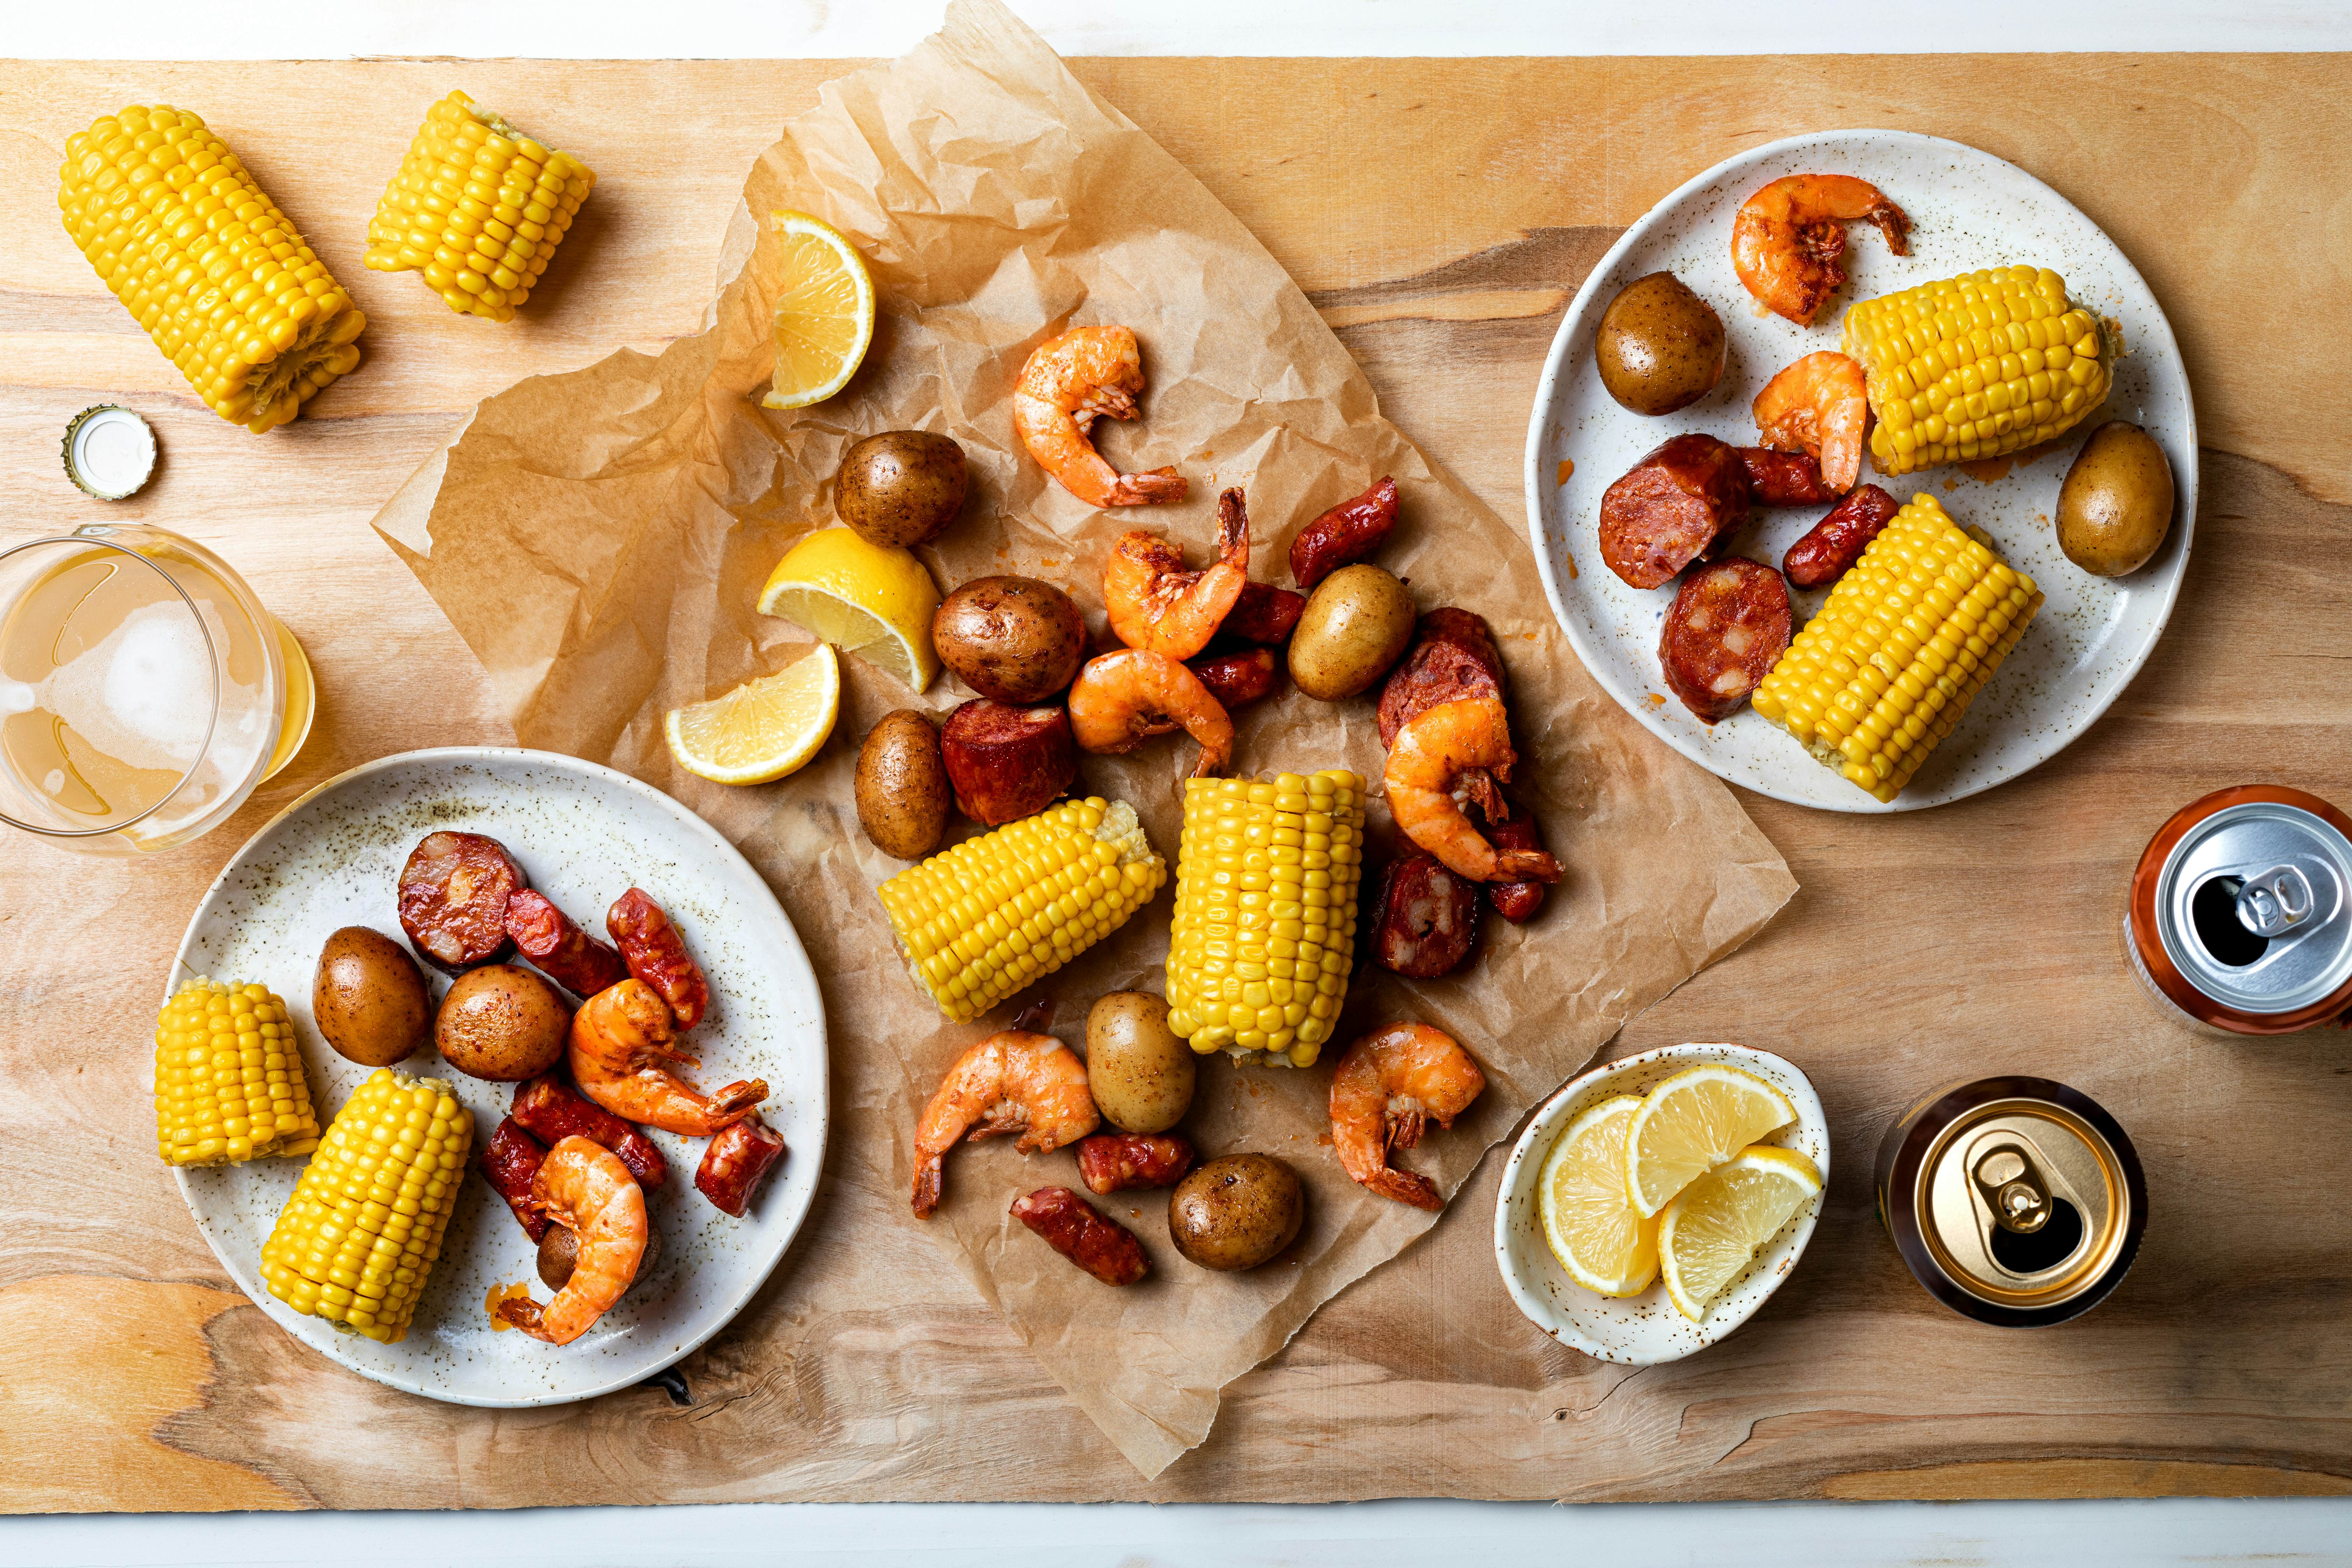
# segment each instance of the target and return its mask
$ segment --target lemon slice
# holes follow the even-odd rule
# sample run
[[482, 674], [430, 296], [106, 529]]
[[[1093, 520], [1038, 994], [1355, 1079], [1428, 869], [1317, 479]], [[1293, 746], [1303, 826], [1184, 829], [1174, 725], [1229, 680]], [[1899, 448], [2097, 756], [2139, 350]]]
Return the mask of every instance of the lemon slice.
[[1668, 1294], [1679, 1312], [1693, 1322], [1701, 1321], [1710, 1303], [1796, 1214], [1823, 1190], [1818, 1168], [1804, 1154], [1789, 1149], [1758, 1146], [1742, 1151], [1724, 1165], [1696, 1179], [1670, 1203], [1657, 1220], [1657, 1253]]
[[779, 281], [773, 324], [776, 356], [772, 389], [761, 399], [764, 406], [782, 409], [799, 408], [821, 402], [840, 391], [856, 373], [869, 345], [876, 320], [876, 296], [871, 276], [862, 257], [845, 237], [822, 220], [793, 211], [775, 211], [771, 217], [781, 242]]
[[843, 651], [861, 654], [919, 694], [940, 672], [929, 629], [940, 598], [927, 570], [908, 550], [872, 544], [844, 526], [814, 531], [792, 549], [775, 567], [757, 600], [758, 612], [792, 620]]
[[1605, 1297], [1631, 1297], [1643, 1291], [1658, 1273], [1654, 1221], [1637, 1215], [1627, 1203], [1623, 1171], [1627, 1121], [1643, 1104], [1639, 1096], [1622, 1095], [1606, 1099], [1582, 1111], [1554, 1142], [1538, 1176], [1539, 1209], [1546, 1237], [1555, 1257], [1575, 1282]]
[[1786, 1096], [1760, 1077], [1735, 1067], [1709, 1064], [1679, 1071], [1653, 1088], [1627, 1129], [1627, 1199], [1639, 1214], [1654, 1216], [1683, 1187], [1771, 1131], [1795, 1120], [1797, 1111]]
[[839, 712], [840, 683], [838, 659], [832, 646], [820, 642], [814, 652], [778, 673], [752, 680], [719, 698], [667, 712], [664, 730], [670, 752], [680, 766], [703, 778], [729, 784], [761, 784], [785, 776], [807, 763], [832, 732]]

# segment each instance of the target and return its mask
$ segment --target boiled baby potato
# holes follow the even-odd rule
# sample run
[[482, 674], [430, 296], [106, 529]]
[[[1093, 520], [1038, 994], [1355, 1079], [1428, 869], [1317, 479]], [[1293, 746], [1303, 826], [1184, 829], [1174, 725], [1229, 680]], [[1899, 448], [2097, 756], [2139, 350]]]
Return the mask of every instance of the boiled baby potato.
[[496, 1081], [520, 1081], [551, 1069], [564, 1053], [571, 1013], [551, 984], [530, 971], [499, 963], [468, 971], [454, 981], [435, 1019], [435, 1040], [440, 1055], [452, 1067], [473, 1077]]
[[2114, 421], [2098, 427], [2084, 444], [2063, 483], [2055, 515], [2059, 543], [2070, 561], [2089, 574], [2105, 577], [2123, 576], [2136, 571], [2156, 553], [2168, 535], [2175, 503], [2175, 489], [2168, 460], [2159, 446], [2139, 426]]
[[976, 579], [960, 586], [943, 599], [934, 616], [931, 637], [940, 662], [982, 697], [1016, 705], [1036, 705], [1064, 689], [1074, 679], [1086, 652], [1086, 631], [1081, 615], [1067, 595], [1052, 584], [1025, 576], [1000, 575]]
[[1251, 1269], [1278, 1255], [1297, 1237], [1303, 1220], [1303, 1190], [1297, 1175], [1286, 1164], [1263, 1154], [1248, 1153], [1217, 1158], [1190, 1173], [1171, 1194], [1169, 1219], [1171, 1238], [1185, 1258], [1202, 1267], [1223, 1271]]
[[1381, 678], [1403, 653], [1415, 627], [1416, 615], [1412, 599], [1398, 579], [1379, 566], [1358, 563], [1337, 570], [1315, 588], [1293, 632], [1288, 647], [1288, 668], [1295, 683], [1310, 697], [1336, 701], [1362, 692]]
[[930, 854], [940, 844], [952, 802], [951, 787], [943, 762], [938, 731], [926, 713], [904, 708], [886, 715], [868, 733], [859, 753], [855, 778], [855, 801], [859, 820], [870, 840], [885, 853], [904, 860], [918, 860]]
[[1619, 292], [1605, 310], [1597, 336], [1595, 356], [1603, 384], [1616, 401], [1634, 413], [1655, 416], [1679, 410], [1706, 395], [1717, 384], [1726, 368], [1727, 349], [1724, 327], [1713, 308], [1670, 272], [1661, 271], [1636, 279]]
[[314, 1021], [332, 1049], [353, 1063], [375, 1068], [402, 1061], [425, 1044], [431, 1029], [432, 1011], [427, 986], [416, 962], [404, 946], [373, 929], [352, 925], [334, 931], [323, 946], [315, 973], [312, 1003]]
[[892, 431], [859, 440], [845, 455], [836, 479], [836, 510], [843, 521], [867, 542], [885, 547], [908, 547], [934, 539], [956, 519], [965, 502], [969, 470], [962, 449], [948, 437], [922, 431]]
[[1095, 1002], [1087, 1019], [1086, 1057], [1090, 1091], [1102, 1115], [1118, 1129], [1130, 1133], [1159, 1133], [1175, 1125], [1188, 1110], [1196, 1087], [1195, 1053], [1167, 1026], [1168, 1007], [1161, 996], [1139, 991], [1108, 994]]

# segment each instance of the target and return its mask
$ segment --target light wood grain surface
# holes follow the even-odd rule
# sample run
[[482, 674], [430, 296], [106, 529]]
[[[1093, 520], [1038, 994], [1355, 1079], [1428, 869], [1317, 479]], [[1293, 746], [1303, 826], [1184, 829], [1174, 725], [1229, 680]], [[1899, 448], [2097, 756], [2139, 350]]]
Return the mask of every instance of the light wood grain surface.
[[[2158, 1019], [2126, 973], [2117, 941], [2128, 867], [2170, 810], [2221, 784], [2275, 780], [2352, 801], [2352, 701], [2339, 675], [2351, 621], [2352, 212], [2341, 191], [2352, 126], [2339, 58], [2016, 57], [1673, 61], [1079, 60], [1079, 76], [1158, 136], [1259, 235], [1324, 308], [1404, 429], [1508, 516], [1518, 516], [1520, 443], [1541, 356], [1568, 299], [1615, 232], [1695, 171], [1760, 141], [1828, 126], [1887, 125], [1948, 135], [2021, 163], [2105, 226], [2150, 280], [2183, 343], [2205, 444], [2203, 504], [2179, 611], [2149, 667], [2107, 717], [2059, 759], [2003, 789], [1937, 812], [1876, 818], [1818, 814], [1742, 795], [1803, 886], [1766, 934], [1635, 1021], [1610, 1052], [1724, 1037], [1789, 1054], [1821, 1089], [1840, 1152], [1819, 1232], [1791, 1282], [1733, 1340], [1680, 1364], [1636, 1372], [1565, 1352], [1517, 1316], [1495, 1277], [1488, 1240], [1498, 1153], [1429, 1239], [1330, 1304], [1284, 1353], [1234, 1385], [1210, 1441], [1145, 1486], [922, 1237], [889, 1222], [888, 1154], [845, 1131], [795, 1253], [735, 1325], [682, 1366], [685, 1403], [649, 1388], [562, 1410], [491, 1413], [432, 1405], [372, 1385], [299, 1348], [234, 1292], [152, 1152], [148, 1039], [153, 1000], [187, 915], [216, 868], [271, 812], [336, 771], [396, 750], [508, 739], [474, 658], [366, 521], [482, 395], [697, 329], [743, 168], [838, 63], [0, 65], [0, 468], [10, 537], [61, 531], [102, 514], [58, 473], [56, 437], [79, 407], [120, 398], [155, 422], [165, 454], [155, 483], [117, 509], [206, 540], [240, 568], [310, 648], [322, 688], [319, 728], [294, 765], [211, 839], [144, 866], [89, 860], [16, 837], [0, 862], [0, 1342], [3, 1508], [139, 1510], [866, 1499], [1838, 1498], [2311, 1493], [2352, 1491], [2352, 1350], [2342, 1300], [2352, 1224], [2329, 1175], [2352, 1105], [2352, 1055], [2340, 1030], [2251, 1045], [2199, 1040]], [[372, 316], [368, 362], [289, 430], [258, 440], [213, 419], [100, 287], [54, 220], [55, 170], [68, 133], [132, 100], [196, 108], [226, 135]], [[2039, 1071], [2088, 1090], [2123, 1121], [2147, 1166], [2153, 1219], [2137, 1269], [2105, 1306], [2060, 1331], [1981, 1329], [1937, 1307], [1907, 1276], [1870, 1211], [1867, 1156], [1893, 1112], [1937, 1083], [1998, 1071]], [[421, 286], [359, 265], [366, 216], [422, 106], [455, 85], [518, 113], [598, 168], [600, 187], [524, 319], [507, 330], [452, 320]]]

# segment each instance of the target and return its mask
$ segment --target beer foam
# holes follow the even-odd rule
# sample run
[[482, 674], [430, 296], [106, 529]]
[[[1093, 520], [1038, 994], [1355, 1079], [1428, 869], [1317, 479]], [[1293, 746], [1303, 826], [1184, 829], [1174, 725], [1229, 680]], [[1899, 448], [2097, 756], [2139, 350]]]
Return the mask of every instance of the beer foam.
[[98, 751], [130, 767], [184, 772], [199, 759], [212, 721], [215, 698], [211, 650], [183, 604], [152, 604], [131, 611], [109, 636], [56, 669], [41, 685], [41, 706], [55, 713]]

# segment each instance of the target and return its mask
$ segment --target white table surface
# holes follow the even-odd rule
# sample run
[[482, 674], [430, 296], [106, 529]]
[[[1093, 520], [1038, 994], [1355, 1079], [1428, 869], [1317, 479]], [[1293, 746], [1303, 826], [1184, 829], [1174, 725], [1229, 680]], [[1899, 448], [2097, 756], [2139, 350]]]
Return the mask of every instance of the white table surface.
[[[1476, 1504], [1432, 1500], [1318, 1506], [846, 1504], [543, 1510], [511, 1512], [71, 1516], [0, 1520], [0, 1564], [270, 1564], [495, 1563], [508, 1568], [840, 1563], [914, 1558], [937, 1568], [1116, 1563], [1125, 1568], [1285, 1564], [1355, 1568], [1523, 1561], [1827, 1568], [1895, 1562], [2002, 1565], [2352, 1563], [2352, 1498], [1932, 1504], [1609, 1505]], [[1465, 0], [1009, 0], [1059, 51], [1069, 55], [1499, 56], [2116, 50], [2352, 51], [2352, 4], [2304, 0], [2138, 0], [2137, 4], [1970, 0], [1931, 5], [1910, 0], [1696, 0], [1679, 5]], [[941, 0], [580, 0], [553, 8], [506, 0], [109, 0], [100, 26], [84, 6], [9, 5], [0, 46], [17, 58], [238, 58], [405, 56], [605, 58], [870, 58], [902, 53], [938, 24]]]

